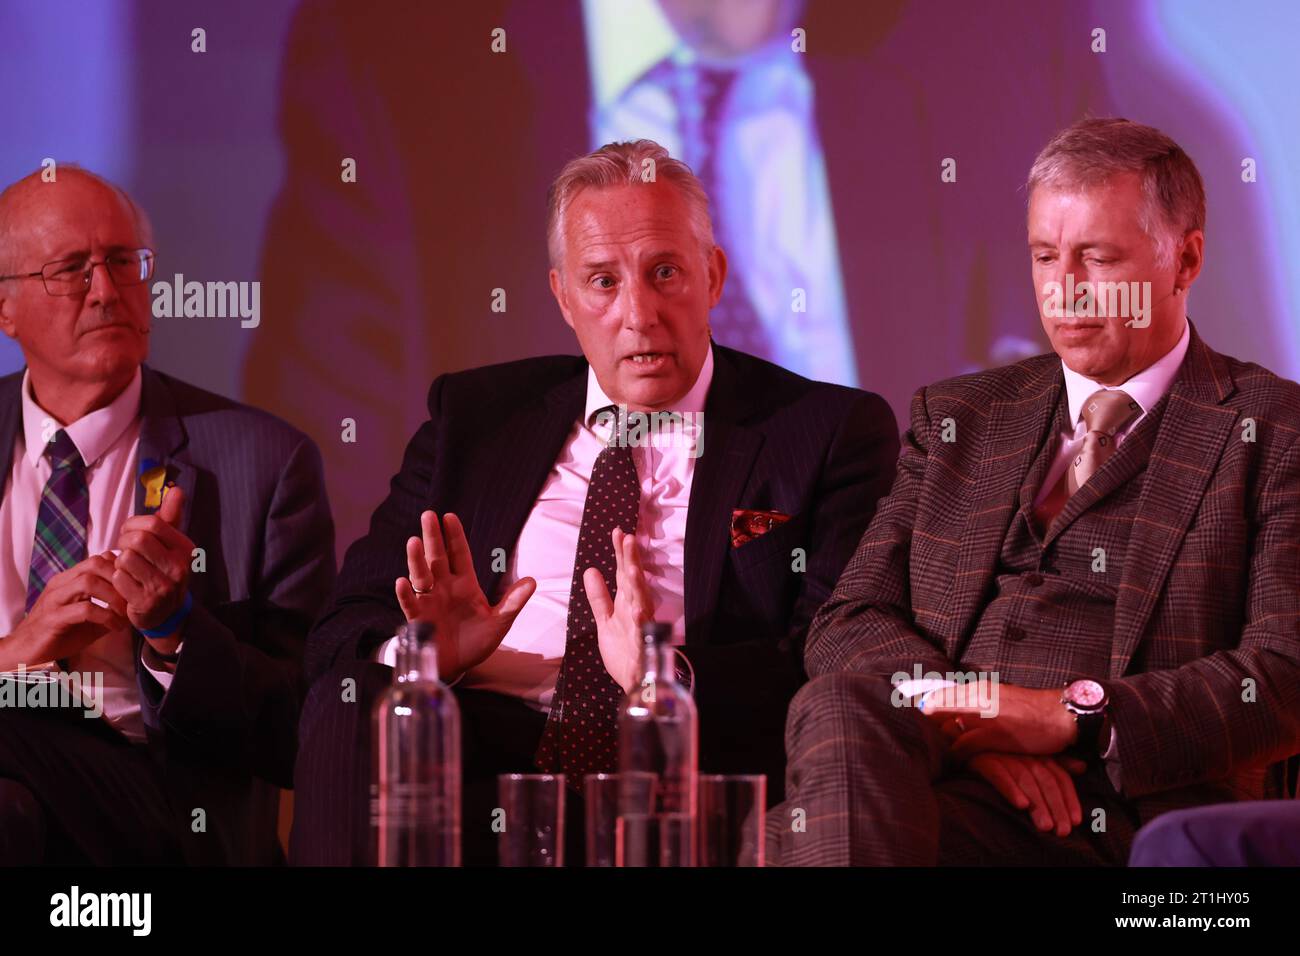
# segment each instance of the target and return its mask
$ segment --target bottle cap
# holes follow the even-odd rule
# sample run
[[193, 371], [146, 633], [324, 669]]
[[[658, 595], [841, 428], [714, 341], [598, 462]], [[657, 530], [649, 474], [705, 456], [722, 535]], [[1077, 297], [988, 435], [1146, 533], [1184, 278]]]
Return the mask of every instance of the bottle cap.
[[435, 629], [431, 623], [424, 621], [411, 621], [399, 628], [398, 633], [403, 643], [410, 642], [420, 646], [432, 643]]
[[672, 639], [672, 628], [669, 623], [652, 621], [641, 624], [641, 633], [643, 641], [647, 643], [664, 644], [670, 644]]

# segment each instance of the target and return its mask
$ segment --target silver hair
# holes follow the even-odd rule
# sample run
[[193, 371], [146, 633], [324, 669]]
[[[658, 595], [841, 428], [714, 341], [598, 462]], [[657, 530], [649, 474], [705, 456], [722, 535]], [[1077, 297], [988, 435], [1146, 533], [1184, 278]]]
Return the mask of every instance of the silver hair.
[[[22, 226], [17, 208], [18, 197], [29, 187], [29, 181], [39, 178], [45, 171], [43, 167], [13, 182], [0, 193], [0, 275], [8, 275], [18, 270], [18, 239]], [[152, 224], [146, 212], [135, 201], [126, 190], [104, 177], [74, 163], [60, 163], [56, 168], [56, 176], [71, 174], [88, 179], [115, 193], [126, 203], [132, 214], [138, 241], [144, 246], [153, 247], [153, 233]], [[59, 184], [57, 178], [53, 185]]]
[[664, 147], [646, 138], [628, 142], [610, 143], [588, 154], [568, 161], [548, 190], [547, 241], [551, 265], [558, 269], [563, 257], [564, 221], [568, 207], [584, 189], [665, 181], [671, 183], [678, 189], [688, 205], [692, 229], [701, 245], [702, 253], [707, 256], [715, 245], [707, 195], [699, 180], [685, 163], [670, 156]]
[[1139, 172], [1145, 201], [1139, 213], [1141, 227], [1154, 244], [1158, 263], [1164, 268], [1172, 267], [1174, 246], [1191, 231], [1205, 230], [1206, 202], [1203, 181], [1193, 161], [1177, 143], [1157, 129], [1120, 118], [1087, 118], [1057, 133], [1036, 157], [1025, 188], [1030, 196], [1037, 186], [1066, 190], [1085, 189], [1099, 184], [1120, 173]]

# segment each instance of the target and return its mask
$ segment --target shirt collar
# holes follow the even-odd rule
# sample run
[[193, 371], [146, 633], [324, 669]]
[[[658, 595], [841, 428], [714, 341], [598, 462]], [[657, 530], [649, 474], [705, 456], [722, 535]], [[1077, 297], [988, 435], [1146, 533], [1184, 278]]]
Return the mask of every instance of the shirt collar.
[[589, 44], [591, 77], [595, 102], [601, 108], [609, 106], [653, 66], [671, 54], [680, 42], [667, 18], [654, 0], [629, 0], [616, 4], [586, 0], [583, 4], [586, 34], [595, 40]]
[[1062, 360], [1069, 405], [1070, 422], [1073, 427], [1079, 422], [1084, 403], [1091, 395], [1100, 390], [1123, 390], [1141, 406], [1143, 414], [1147, 413], [1169, 390], [1188, 349], [1190, 340], [1190, 323], [1185, 321], [1184, 328], [1178, 342], [1161, 358], [1119, 385], [1106, 387], [1072, 370]]
[[[713, 348], [711, 343], [703, 364], [695, 382], [689, 391], [669, 410], [684, 413], [703, 413], [713, 372]], [[594, 369], [589, 364], [588, 371], [584, 422], [590, 426], [595, 413], [616, 403], [604, 392], [597, 379]]]
[[[139, 416], [142, 390], [142, 374], [138, 367], [131, 382], [111, 403], [87, 414], [63, 428], [78, 450], [88, 466], [93, 466]], [[25, 456], [31, 466], [36, 467], [44, 455], [45, 445], [51, 434], [46, 428], [52, 417], [32, 397], [28, 370], [24, 375], [21, 387]]]
[[800, 67], [801, 57], [791, 51], [789, 34], [778, 34], [759, 48], [742, 57], [718, 63], [703, 60], [677, 33], [655, 0], [623, 0], [616, 4], [595, 0], [583, 0], [584, 22], [587, 36], [594, 39], [589, 45], [589, 65], [595, 105], [598, 110], [608, 108], [659, 65], [669, 61], [679, 68], [697, 64], [750, 73], [761, 65], [781, 68]]

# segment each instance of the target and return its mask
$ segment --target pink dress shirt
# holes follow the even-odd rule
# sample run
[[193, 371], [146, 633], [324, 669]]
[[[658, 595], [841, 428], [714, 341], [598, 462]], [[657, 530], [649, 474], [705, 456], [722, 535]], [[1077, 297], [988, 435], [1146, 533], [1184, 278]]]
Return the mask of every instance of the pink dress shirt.
[[[114, 549], [122, 523], [132, 514], [140, 426], [141, 373], [139, 369], [129, 385], [113, 402], [64, 427], [88, 465], [86, 475], [89, 494], [88, 556]], [[61, 426], [33, 399], [27, 374], [22, 383], [22, 428], [16, 437], [11, 466], [0, 505], [0, 634], [10, 634], [25, 616], [26, 593], [35, 528], [42, 492], [52, 470], [43, 452], [46, 440]], [[135, 669], [134, 637], [130, 627], [104, 636], [68, 661], [68, 670], [102, 675], [104, 719], [131, 740], [145, 739]], [[170, 684], [171, 674], [149, 668], [165, 689]], [[30, 662], [34, 668], [45, 662]]]

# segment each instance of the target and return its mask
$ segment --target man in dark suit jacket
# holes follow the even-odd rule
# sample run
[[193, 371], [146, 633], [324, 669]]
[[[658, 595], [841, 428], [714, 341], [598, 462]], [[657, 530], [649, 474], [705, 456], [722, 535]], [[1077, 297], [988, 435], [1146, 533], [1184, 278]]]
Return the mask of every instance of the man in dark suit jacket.
[[[1061, 132], [1039, 155], [1030, 178], [1029, 238], [1043, 324], [1058, 353], [940, 383], [917, 392], [894, 487], [809, 634], [805, 660], [811, 680], [789, 708], [787, 806], [770, 818], [770, 855], [783, 863], [1124, 863], [1137, 827], [1167, 809], [1283, 794], [1286, 758], [1300, 749], [1300, 496], [1300, 387], [1257, 366], [1223, 356], [1206, 345], [1186, 319], [1186, 298], [1203, 260], [1204, 191], [1192, 160], [1162, 133], [1124, 120], [1091, 120]], [[1144, 310], [1091, 312], [1082, 298], [1060, 305], [1062, 282], [1147, 281]]]
[[265, 864], [284, 861], [276, 834], [280, 787], [292, 786], [304, 637], [334, 578], [333, 534], [318, 450], [308, 438], [271, 415], [190, 386], [144, 365], [150, 325], [147, 281], [153, 272], [147, 219], [122, 191], [85, 171], [62, 167], [55, 183], [34, 174], [0, 194], [0, 328], [22, 345], [28, 368], [0, 380], [0, 447], [6, 451], [7, 480], [0, 504], [0, 611], [8, 623], [0, 643], [0, 672], [94, 674], [89, 720], [81, 707], [33, 710], [15, 702], [28, 688], [14, 675], [0, 681], [0, 863], [89, 862], [98, 864], [171, 862]]
[[[345, 863], [365, 860], [365, 793], [370, 774], [368, 700], [391, 680], [391, 669], [375, 662], [378, 647], [418, 611], [417, 593], [434, 585], [424, 558], [431, 518], [453, 512], [443, 523], [453, 572], [476, 597], [465, 612], [494, 633], [485, 648], [450, 647], [447, 655], [471, 660], [452, 669], [464, 723], [466, 861], [487, 863], [495, 853], [489, 824], [497, 773], [536, 771], [547, 722], [563, 725], [552, 692], [559, 672], [593, 633], [571, 622], [592, 608], [600, 619], [600, 578], [588, 580], [605, 546], [611, 563], [603, 572], [618, 617], [636, 589], [614, 588], [612, 542], [584, 540], [574, 566], [578, 511], [585, 529], [591, 514], [582, 498], [606, 483], [590, 460], [609, 437], [592, 424], [606, 400], [638, 410], [702, 410], [700, 453], [689, 470], [664, 472], [649, 458], [635, 458], [639, 488], [638, 544], [661, 554], [659, 585], [646, 573], [656, 615], [678, 625], [700, 715], [700, 761], [705, 772], [765, 772], [778, 793], [782, 760], [780, 736], [787, 702], [800, 683], [802, 636], [890, 482], [897, 444], [893, 415], [882, 398], [852, 389], [816, 383], [710, 341], [707, 319], [726, 274], [725, 258], [710, 238], [704, 195], [690, 173], [652, 142], [609, 147], [569, 164], [553, 191], [552, 289], [586, 356], [532, 359], [438, 377], [428, 395], [429, 421], [418, 430], [367, 535], [348, 551], [334, 603], [311, 634], [307, 670], [314, 683], [302, 719], [292, 860], [307, 863]], [[605, 645], [617, 641], [616, 624], [601, 619], [598, 629], [607, 690], [597, 711], [603, 726], [610, 726], [629, 676]], [[500, 691], [509, 653], [538, 647], [547, 632], [560, 638], [543, 657], [537, 688]], [[554, 574], [551, 631], [538, 610], [533, 618], [515, 617], [548, 597], [533, 579]], [[613, 755], [602, 765], [563, 768], [578, 783], [581, 770], [616, 770]], [[568, 509], [552, 507], [571, 483], [581, 492]], [[635, 656], [635, 625], [650, 612], [646, 606], [625, 621]], [[568, 714], [579, 708], [572, 680], [562, 688]], [[656, 163], [657, 182], [640, 183], [643, 160]], [[541, 535], [529, 532], [540, 515], [549, 522]], [[345, 700], [349, 678], [363, 691]], [[466, 554], [456, 567], [457, 540]]]

